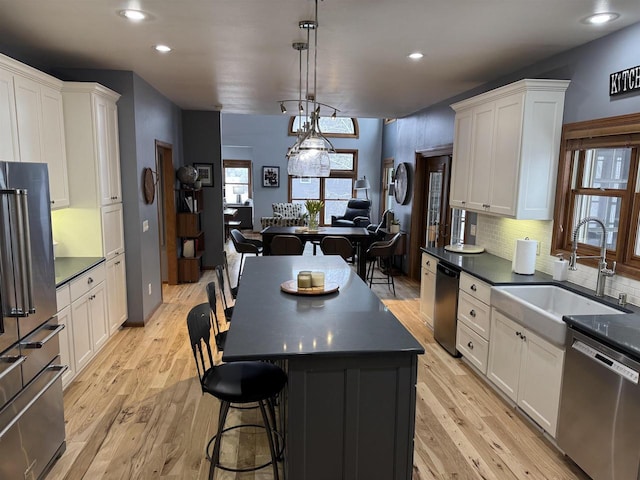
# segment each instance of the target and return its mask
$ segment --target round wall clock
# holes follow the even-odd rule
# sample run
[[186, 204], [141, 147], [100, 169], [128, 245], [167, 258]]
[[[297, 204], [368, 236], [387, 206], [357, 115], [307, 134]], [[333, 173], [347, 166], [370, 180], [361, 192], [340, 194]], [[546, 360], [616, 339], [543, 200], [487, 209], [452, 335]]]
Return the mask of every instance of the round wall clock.
[[149, 204], [153, 203], [155, 195], [155, 182], [153, 176], [153, 171], [149, 168], [143, 168], [143, 188], [145, 203]]
[[408, 173], [406, 163], [400, 163], [396, 169], [395, 176], [395, 198], [396, 202], [402, 205], [406, 204], [407, 199], [408, 187]]

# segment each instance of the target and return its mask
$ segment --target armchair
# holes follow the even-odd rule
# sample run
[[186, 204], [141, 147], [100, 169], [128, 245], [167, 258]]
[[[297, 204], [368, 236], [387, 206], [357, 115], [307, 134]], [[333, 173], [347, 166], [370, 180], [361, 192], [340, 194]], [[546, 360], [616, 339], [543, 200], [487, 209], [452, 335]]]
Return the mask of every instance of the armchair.
[[356, 227], [367, 227], [370, 223], [370, 218], [371, 201], [367, 199], [350, 199], [347, 204], [347, 208], [343, 216], [331, 216], [331, 226]]

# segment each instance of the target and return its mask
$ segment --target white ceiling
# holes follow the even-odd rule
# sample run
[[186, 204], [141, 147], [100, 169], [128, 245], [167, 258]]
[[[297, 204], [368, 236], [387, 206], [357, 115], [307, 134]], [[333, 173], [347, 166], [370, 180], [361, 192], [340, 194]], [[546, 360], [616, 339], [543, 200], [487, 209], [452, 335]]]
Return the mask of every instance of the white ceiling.
[[[37, 53], [36, 59], [59, 67], [133, 70], [181, 108], [257, 114], [278, 114], [277, 100], [298, 97], [298, 54], [290, 44], [306, 39], [306, 32], [298, 29], [298, 21], [313, 18], [314, 0], [0, 0], [0, 47], [21, 55]], [[390, 118], [403, 116], [538, 61], [640, 21], [639, 0], [326, 0], [319, 2], [318, 100], [335, 106], [346, 116]], [[601, 10], [620, 13], [619, 19], [606, 26], [590, 26], [579, 20]], [[150, 13], [154, 18], [134, 25], [116, 14], [123, 8], [137, 8]], [[172, 46], [173, 52], [161, 55], [151, 48], [158, 42]], [[426, 54], [422, 61], [410, 61], [405, 55], [417, 50]]]

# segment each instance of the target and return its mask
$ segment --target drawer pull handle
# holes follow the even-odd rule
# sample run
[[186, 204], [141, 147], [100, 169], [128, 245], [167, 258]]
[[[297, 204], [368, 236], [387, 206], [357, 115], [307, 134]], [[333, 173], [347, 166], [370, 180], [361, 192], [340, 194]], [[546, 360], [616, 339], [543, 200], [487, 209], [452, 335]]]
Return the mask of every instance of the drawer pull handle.
[[92, 277], [89, 277], [87, 281], [87, 284], [92, 284], [94, 281]]
[[471, 290], [475, 292], [476, 290], [477, 292], [477, 288], [475, 284], [472, 284], [470, 287]]
[[475, 310], [472, 309], [469, 313], [472, 317], [476, 317], [476, 313]]
[[427, 261], [426, 264], [428, 266], [430, 266], [430, 261]]
[[470, 340], [467, 345], [469, 349], [473, 350], [474, 346], [472, 342]]
[[521, 337], [523, 341], [526, 341], [526, 335], [522, 335]]
[[515, 332], [516, 336], [517, 336], [521, 338], [522, 338], [522, 336], [521, 332], [517, 331]]
[[64, 324], [53, 326], [48, 326], [46, 329], [51, 331], [45, 338], [39, 341], [31, 342], [21, 342], [20, 344], [22, 348], [29, 349], [38, 349], [42, 348], [51, 340], [61, 331], [65, 328]]

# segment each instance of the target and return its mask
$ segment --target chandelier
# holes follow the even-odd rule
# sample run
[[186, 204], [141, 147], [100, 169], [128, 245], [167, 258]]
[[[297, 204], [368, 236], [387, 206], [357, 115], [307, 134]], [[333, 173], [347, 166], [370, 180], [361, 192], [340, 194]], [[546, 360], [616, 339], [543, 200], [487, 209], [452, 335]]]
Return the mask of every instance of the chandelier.
[[[333, 144], [322, 134], [319, 124], [321, 107], [326, 107], [333, 110], [332, 118], [336, 117], [338, 109], [316, 100], [318, 27], [318, 1], [315, 0], [315, 20], [299, 21], [299, 28], [307, 30], [307, 42], [297, 42], [292, 44], [293, 48], [299, 52], [299, 95], [297, 100], [279, 100], [280, 108], [283, 114], [287, 112], [285, 102], [297, 102], [299, 118], [300, 120], [295, 143], [289, 149], [286, 155], [288, 162], [288, 174], [297, 177], [328, 177], [330, 173], [330, 154], [336, 152]], [[311, 90], [310, 81], [310, 52], [311, 30], [314, 30], [313, 43], [313, 85]], [[305, 95], [303, 100], [302, 91], [303, 66], [302, 57], [303, 51], [306, 52], [306, 72]]]

